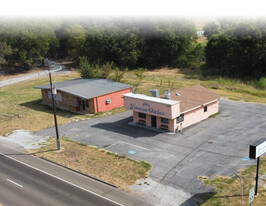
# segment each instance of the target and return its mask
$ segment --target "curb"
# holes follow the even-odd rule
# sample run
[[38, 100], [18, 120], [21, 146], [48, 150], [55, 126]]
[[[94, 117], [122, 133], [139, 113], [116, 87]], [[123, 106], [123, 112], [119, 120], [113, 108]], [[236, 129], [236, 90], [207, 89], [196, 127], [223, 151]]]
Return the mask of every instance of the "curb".
[[118, 189], [118, 187], [112, 184], [99, 179], [92, 176], [88, 175], [76, 170], [60, 164], [52, 161], [45, 158], [34, 155], [32, 155], [46, 161], [57, 165], [64, 168], [72, 171], [84, 176], [94, 180], [102, 183], [114, 188]]

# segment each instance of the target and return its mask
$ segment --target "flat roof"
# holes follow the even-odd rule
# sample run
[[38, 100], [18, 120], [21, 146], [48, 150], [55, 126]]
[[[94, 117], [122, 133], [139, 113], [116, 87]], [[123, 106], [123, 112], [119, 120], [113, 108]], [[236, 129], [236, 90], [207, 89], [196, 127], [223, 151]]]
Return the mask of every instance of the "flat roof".
[[[133, 87], [130, 85], [124, 84], [105, 79], [89, 79], [77, 78], [79, 79], [75, 79], [56, 83], [56, 88], [58, 91], [62, 91], [71, 94], [85, 99], [89, 99], [95, 97], [100, 96], [122, 90], [127, 89]], [[50, 84], [45, 84], [47, 85], [43, 85], [34, 87], [34, 88], [39, 89], [50, 89]]]
[[128, 97], [137, 99], [149, 101], [163, 104], [170, 105], [174, 105], [180, 102], [178, 101], [165, 99], [154, 97], [152, 97], [140, 94], [128, 93], [123, 95], [124, 97]]

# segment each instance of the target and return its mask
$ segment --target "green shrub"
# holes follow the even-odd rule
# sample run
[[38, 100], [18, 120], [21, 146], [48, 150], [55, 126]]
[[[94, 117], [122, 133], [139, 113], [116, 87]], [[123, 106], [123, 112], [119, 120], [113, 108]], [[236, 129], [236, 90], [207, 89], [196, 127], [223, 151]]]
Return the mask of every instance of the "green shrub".
[[145, 169], [150, 170], [152, 166], [151, 164], [144, 161], [141, 161], [141, 164]]
[[262, 77], [256, 82], [255, 83], [256, 87], [259, 89], [266, 89], [266, 77]]

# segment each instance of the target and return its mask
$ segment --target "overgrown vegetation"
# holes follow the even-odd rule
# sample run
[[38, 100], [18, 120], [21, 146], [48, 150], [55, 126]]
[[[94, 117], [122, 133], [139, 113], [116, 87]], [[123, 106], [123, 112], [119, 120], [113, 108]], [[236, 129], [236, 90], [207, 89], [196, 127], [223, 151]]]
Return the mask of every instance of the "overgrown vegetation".
[[262, 89], [266, 89], [266, 78], [265, 77], [261, 77], [258, 81], [250, 81], [252, 82], [249, 84], [254, 85], [257, 87], [255, 88]]
[[[214, 187], [215, 192], [214, 194], [210, 194], [202, 198], [207, 201], [205, 201], [199, 205], [206, 206], [211, 206], [215, 205], [226, 206], [228, 205], [233, 206], [237, 206], [241, 205], [241, 188], [240, 181], [238, 177], [234, 175], [235, 176], [229, 177], [217, 176], [215, 179], [211, 180], [207, 177], [199, 177], [204, 181], [205, 185], [210, 185]], [[256, 185], [254, 179], [256, 175], [256, 164], [246, 169], [239, 170], [239, 174], [243, 180], [243, 201], [244, 205], [249, 205], [249, 190]], [[251, 204], [257, 206], [264, 206], [266, 201], [266, 179], [261, 178], [259, 184], [258, 191], [258, 195]], [[266, 159], [264, 156], [260, 161], [260, 175], [264, 175], [266, 172]]]
[[[236, 79], [222, 78], [224, 77], [214, 78], [208, 78], [202, 77], [200, 72], [196, 73], [198, 71], [188, 69], [184, 70], [172, 69], [164, 69], [159, 69], [161, 70], [148, 71], [144, 73], [145, 78], [142, 82], [142, 86], [135, 87], [135, 92], [138, 93], [142, 92], [143, 94], [150, 95], [149, 89], [159, 89], [160, 94], [163, 94], [167, 89], [175, 90], [194, 85], [199, 83], [203, 86], [212, 90], [223, 97], [229, 98], [233, 100], [239, 101], [252, 102], [266, 103], [266, 90], [256, 88], [256, 81], [244, 81]], [[125, 76], [125, 80], [132, 85], [136, 85], [138, 82], [137, 78], [135, 78], [133, 71], [129, 71]]]
[[38, 150], [31, 151], [36, 155], [78, 171], [99, 179], [109, 183], [115, 185], [120, 188], [126, 188], [130, 185], [134, 184], [137, 180], [143, 178], [147, 178], [152, 166], [151, 164], [143, 161], [137, 161], [129, 158], [125, 156], [116, 154], [109, 151], [105, 150], [92, 146], [88, 146], [81, 143], [70, 140], [65, 138], [61, 138], [61, 150], [59, 151], [52, 149], [56, 148], [56, 143], [55, 139], [52, 139], [49, 144]]
[[91, 64], [88, 60], [87, 57], [80, 57], [79, 70], [80, 73], [82, 78], [101, 78], [110, 79], [114, 81], [121, 82], [124, 77], [125, 72], [129, 71], [128, 70], [127, 68], [120, 70], [118, 67], [114, 66], [113, 62], [107, 62], [102, 65], [99, 65], [99, 63], [95, 63]]

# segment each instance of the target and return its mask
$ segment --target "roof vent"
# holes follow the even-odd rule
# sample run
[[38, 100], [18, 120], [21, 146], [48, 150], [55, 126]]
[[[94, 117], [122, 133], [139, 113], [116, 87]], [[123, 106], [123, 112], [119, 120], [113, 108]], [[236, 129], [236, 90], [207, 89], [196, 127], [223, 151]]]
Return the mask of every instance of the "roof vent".
[[159, 90], [155, 89], [151, 90], [150, 89], [150, 93], [154, 96], [152, 97], [158, 97], [159, 95]]
[[171, 94], [170, 90], [167, 90], [165, 93], [165, 99], [170, 99]]
[[181, 96], [180, 93], [175, 93], [176, 96]]

